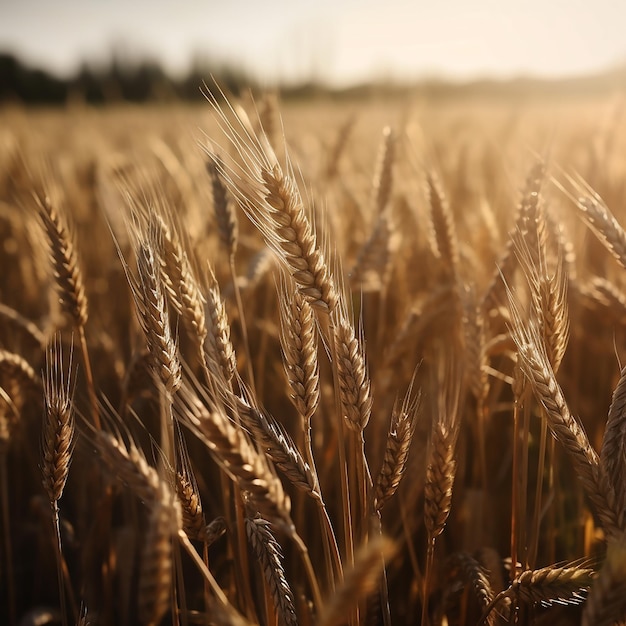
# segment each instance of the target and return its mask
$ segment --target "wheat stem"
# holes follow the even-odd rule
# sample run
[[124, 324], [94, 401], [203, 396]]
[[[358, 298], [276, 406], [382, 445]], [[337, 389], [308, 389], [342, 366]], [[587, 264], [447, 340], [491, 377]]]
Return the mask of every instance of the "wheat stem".
[[86, 338], [84, 328], [84, 326], [79, 326], [78, 329], [79, 339], [83, 364], [84, 367], [91, 407], [91, 412], [94, 425], [99, 431], [101, 429], [101, 425], [98, 402], [95, 387]]
[[63, 626], [68, 626], [68, 620], [64, 582], [64, 577], [62, 565], [62, 548], [59, 518], [59, 510], [57, 502], [55, 500], [52, 504], [52, 513], [53, 527], [56, 538], [55, 547], [55, 557], [57, 568], [57, 574], [59, 593], [60, 606]]

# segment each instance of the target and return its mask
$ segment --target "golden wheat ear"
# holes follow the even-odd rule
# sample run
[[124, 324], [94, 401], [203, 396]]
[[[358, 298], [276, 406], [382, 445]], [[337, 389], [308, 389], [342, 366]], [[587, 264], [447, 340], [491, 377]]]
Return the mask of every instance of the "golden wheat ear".
[[172, 573], [173, 563], [172, 538], [176, 537], [179, 527], [178, 510], [169, 485], [162, 482], [160, 486], [160, 494], [154, 501], [149, 511], [148, 524], [145, 534], [140, 564], [138, 582], [138, 615], [140, 623], [146, 626], [155, 626], [159, 624], [168, 610], [176, 610], [171, 606], [172, 588]]
[[582, 604], [585, 600], [588, 592], [597, 574], [593, 568], [585, 567], [579, 562], [575, 562], [562, 566], [553, 565], [535, 570], [526, 570], [514, 579], [509, 588], [496, 596], [487, 608], [480, 623], [485, 621], [492, 609], [506, 597], [530, 606], [539, 605], [548, 607], [554, 604], [569, 605]]
[[618, 623], [623, 623], [626, 618], [626, 548], [622, 541], [608, 543], [605, 561], [597, 576], [591, 585], [586, 603], [583, 609], [582, 626], [611, 626]]
[[282, 561], [282, 550], [272, 531], [271, 524], [259, 516], [245, 518], [245, 527], [247, 537], [253, 552], [260, 565], [264, 579], [269, 588], [270, 594], [280, 623], [286, 626], [296, 626], [298, 622], [296, 614], [294, 597], [290, 587]]
[[155, 245], [159, 260], [163, 291], [171, 307], [181, 318], [188, 335], [196, 347], [196, 355], [204, 366], [204, 342], [207, 336], [204, 304], [205, 300], [181, 237], [165, 217], [155, 211], [151, 211], [148, 217], [147, 231], [151, 240]]
[[46, 355], [46, 364], [44, 380], [44, 392], [45, 410], [42, 443], [42, 466], [44, 487], [53, 506], [60, 500], [67, 480], [74, 446], [75, 425], [73, 399], [73, 366], [72, 362], [73, 346], [70, 350], [69, 362], [66, 374], [60, 337], [57, 335], [49, 346]]
[[64, 216], [53, 204], [51, 199], [47, 196], [41, 197], [35, 194], [35, 200], [49, 246], [52, 265], [62, 307], [71, 317], [77, 328], [86, 326], [88, 316], [88, 308], [83, 276], [79, 263], [77, 250]]
[[88, 303], [83, 275], [80, 267], [77, 249], [65, 216], [53, 203], [47, 195], [40, 196], [35, 193], [34, 197], [49, 246], [51, 262], [62, 308], [71, 318], [75, 327], [78, 332], [91, 406], [92, 419], [96, 427], [100, 427], [100, 418], [98, 412], [98, 405], [85, 331], [88, 318]]
[[225, 248], [230, 258], [236, 254], [239, 237], [239, 226], [236, 212], [221, 174], [225, 167], [221, 158], [216, 153], [209, 153], [207, 156], [206, 167], [211, 183], [214, 214], [216, 219], [219, 237], [222, 244]]
[[415, 375], [401, 404], [396, 400], [393, 409], [382, 466], [375, 482], [374, 495], [374, 508], [380, 512], [383, 507], [393, 496], [396, 492], [404, 475], [408, 459], [410, 447], [414, 434], [421, 402], [421, 391], [413, 394]]
[[206, 540], [206, 522], [199, 490], [191, 464], [185, 440], [180, 425], [176, 424], [177, 438], [177, 467], [175, 475], [176, 492], [182, 509], [182, 521], [183, 529], [192, 540]]
[[626, 269], [626, 233], [623, 228], [599, 194], [592, 189], [581, 177], [566, 176], [568, 182], [573, 186], [576, 197], [570, 192], [563, 190], [574, 201], [582, 219], [606, 249], [622, 267]]
[[[52, 509], [54, 529], [56, 536], [56, 551], [59, 592], [63, 623], [67, 624], [68, 617], [66, 604], [65, 571], [67, 567], [64, 563], [62, 545], [58, 502], [63, 494], [68, 476], [73, 453], [75, 428], [73, 397], [73, 367], [72, 363], [73, 345], [71, 349], [66, 374], [60, 338], [58, 334], [49, 346], [46, 355], [46, 365], [44, 379], [44, 421], [42, 441], [42, 463], [43, 483]], [[72, 611], [76, 613], [75, 606]]]
[[428, 607], [433, 571], [436, 540], [444, 530], [452, 508], [452, 497], [457, 468], [457, 459], [456, 448], [461, 426], [461, 411], [463, 372], [461, 367], [442, 349], [431, 380], [436, 401], [428, 449], [428, 462], [424, 490], [424, 518], [427, 535], [426, 566], [423, 583], [422, 610], [422, 623], [427, 623]]
[[177, 418], [194, 432], [211, 453], [213, 457], [227, 475], [236, 482], [242, 491], [247, 493], [250, 501], [258, 511], [271, 520], [283, 521], [290, 527], [292, 523], [290, 518], [291, 502], [280, 481], [269, 467], [266, 457], [258, 452], [240, 426], [231, 421], [219, 399], [201, 398], [189, 386], [183, 385], [175, 401], [175, 407]]
[[227, 100], [224, 106], [220, 105], [214, 95], [209, 92], [205, 94], [213, 107], [220, 125], [230, 144], [241, 158], [241, 162], [223, 169], [222, 173], [229, 189], [251, 221], [260, 231], [268, 245], [283, 263], [313, 307], [325, 314], [335, 309], [338, 299], [333, 279], [304, 206], [298, 187], [290, 169], [284, 171], [264, 136], [256, 135], [245, 115], [240, 110], [236, 110]]
[[606, 473], [581, 424], [571, 413], [547, 356], [544, 343], [536, 323], [525, 324], [522, 320], [516, 299], [509, 290], [510, 304], [513, 322], [511, 332], [518, 351], [518, 362], [521, 374], [531, 387], [537, 401], [543, 410], [543, 414], [554, 437], [565, 449], [605, 532], [610, 536], [620, 536], [623, 525], [623, 513], [616, 508], [614, 496]]

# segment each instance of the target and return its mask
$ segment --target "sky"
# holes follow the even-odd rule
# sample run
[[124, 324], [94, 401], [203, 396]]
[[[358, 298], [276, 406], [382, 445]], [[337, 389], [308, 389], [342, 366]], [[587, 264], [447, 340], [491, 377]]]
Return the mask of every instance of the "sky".
[[97, 62], [110, 58], [113, 50], [139, 58], [148, 57], [159, 61], [170, 73], [183, 74], [194, 56], [212, 58], [241, 67], [266, 83], [321, 79], [333, 86], [344, 86], [372, 78], [405, 79], [436, 77], [463, 80], [487, 77], [499, 78], [523, 75], [543, 77], [571, 76], [600, 71], [626, 62], [626, 2], [619, 0], [370, 0], [180, 0], [173, 2], [150, 0], [0, 0], [0, 50], [16, 53], [28, 63], [68, 76], [84, 61]]

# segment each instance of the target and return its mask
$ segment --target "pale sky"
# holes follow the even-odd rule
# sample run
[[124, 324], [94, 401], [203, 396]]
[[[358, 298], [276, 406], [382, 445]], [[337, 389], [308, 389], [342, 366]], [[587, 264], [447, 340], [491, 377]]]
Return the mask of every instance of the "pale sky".
[[194, 53], [205, 53], [242, 67], [266, 82], [319, 77], [334, 85], [354, 83], [368, 78], [385, 76], [400, 79], [437, 76], [459, 79], [527, 74], [549, 77], [598, 71], [626, 61], [626, 1], [613, 0], [369, 0], [180, 0], [173, 2], [150, 0], [0, 0], [0, 51], [18, 52], [26, 61], [68, 75], [83, 61], [107, 59], [115, 46], [139, 57], [148, 56], [159, 60], [170, 72], [184, 72]]

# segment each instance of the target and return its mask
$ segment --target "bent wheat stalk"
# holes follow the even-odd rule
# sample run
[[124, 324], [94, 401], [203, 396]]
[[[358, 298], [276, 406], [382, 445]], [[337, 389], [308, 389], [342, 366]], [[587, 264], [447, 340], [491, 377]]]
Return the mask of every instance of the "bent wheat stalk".
[[620, 534], [623, 522], [621, 512], [617, 510], [608, 477], [579, 422], [572, 416], [548, 360], [543, 341], [536, 326], [532, 324], [523, 325], [514, 296], [509, 292], [513, 323], [512, 334], [518, 349], [520, 368], [531, 387], [537, 401], [543, 408], [543, 414], [554, 437], [565, 449], [580, 480], [604, 530], [610, 536]]

